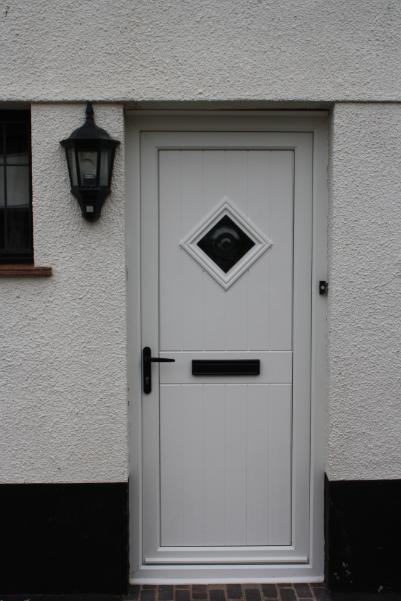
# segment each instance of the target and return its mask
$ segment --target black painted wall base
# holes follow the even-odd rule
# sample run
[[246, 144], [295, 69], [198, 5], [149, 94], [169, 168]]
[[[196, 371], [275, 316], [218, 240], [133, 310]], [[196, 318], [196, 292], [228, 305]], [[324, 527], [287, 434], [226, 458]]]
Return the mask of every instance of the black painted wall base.
[[326, 578], [329, 587], [334, 591], [401, 592], [401, 563], [399, 551], [399, 542], [401, 535], [401, 480], [363, 481], [329, 481], [326, 477], [325, 488], [325, 544]]
[[58, 594], [83, 593], [120, 594], [125, 593], [128, 585], [128, 482], [97, 484], [0, 484], [0, 593], [53, 593]]

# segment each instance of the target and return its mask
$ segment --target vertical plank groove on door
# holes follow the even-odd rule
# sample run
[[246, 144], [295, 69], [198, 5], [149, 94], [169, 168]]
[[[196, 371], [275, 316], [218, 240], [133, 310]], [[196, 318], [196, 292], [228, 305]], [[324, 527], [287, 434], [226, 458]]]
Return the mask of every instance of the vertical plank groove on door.
[[179, 331], [181, 308], [181, 299], [176, 299], [174, 288], [166, 284], [181, 277], [181, 271], [177, 275], [176, 266], [180, 259], [179, 247], [172, 241], [179, 239], [180, 235], [181, 207], [180, 208], [181, 184], [180, 172], [181, 168], [181, 151], [159, 151], [159, 218], [160, 222], [159, 231], [160, 240], [159, 265], [160, 323], [160, 351], [168, 347], [178, 350], [176, 336]]
[[[271, 284], [271, 249], [269, 249], [264, 257], [257, 261], [247, 273], [249, 295], [247, 308], [248, 314], [248, 349], [271, 349], [269, 322], [270, 318], [270, 306], [269, 291]], [[248, 212], [250, 220], [268, 237], [272, 237], [271, 224], [269, 216], [271, 210], [270, 179], [271, 175], [269, 167], [269, 161], [270, 151], [261, 151], [255, 152], [249, 151], [248, 168]], [[254, 315], [258, 315], [258, 321], [254, 320]]]
[[270, 471], [269, 486], [270, 490], [267, 514], [270, 544], [291, 545], [291, 481], [292, 471], [291, 460], [292, 448], [291, 444], [292, 428], [292, 387], [288, 385], [270, 385], [271, 398], [270, 411], [271, 418], [268, 422], [268, 428], [267, 437], [269, 450], [268, 451], [270, 461], [275, 465], [275, 469]]
[[[225, 292], [211, 277], [205, 270], [202, 275], [204, 290], [204, 297], [203, 318], [204, 331], [203, 333], [204, 341], [203, 350], [218, 350], [225, 349], [225, 338], [224, 334], [225, 328], [226, 296]], [[225, 195], [226, 191], [226, 151], [222, 150], [204, 150], [204, 195], [205, 203], [203, 209], [202, 217], [205, 216], [215, 208]], [[199, 266], [194, 265], [195, 269], [200, 270]]]
[[[202, 343], [202, 334], [199, 321], [203, 311], [203, 279], [200, 275], [199, 268], [194, 261], [183, 249], [179, 248], [180, 262], [176, 268], [180, 270], [180, 289], [176, 292], [176, 296], [181, 295], [183, 300], [181, 311], [180, 346], [181, 350], [198, 349]], [[179, 240], [175, 240], [176, 244], [195, 227], [204, 214], [204, 167], [203, 162], [204, 150], [184, 150], [182, 154], [182, 170], [181, 175], [182, 197], [182, 229]]]
[[224, 545], [244, 545], [246, 538], [246, 523], [245, 519], [246, 513], [246, 438], [244, 434], [244, 425], [246, 421], [247, 404], [246, 399], [246, 385], [225, 386], [226, 394], [225, 406], [226, 426], [226, 442], [225, 446], [226, 466], [225, 482], [226, 492], [225, 523], [225, 534]]
[[[265, 183], [267, 196], [265, 204], [261, 211], [267, 212], [266, 219], [266, 232], [273, 232], [269, 235], [271, 236], [275, 235], [273, 228], [273, 221], [272, 217], [274, 201], [272, 197], [272, 157], [271, 153], [266, 153], [266, 169], [265, 173], [266, 179]], [[268, 345], [270, 349], [274, 348], [274, 344], [272, 340], [272, 325], [273, 313], [271, 293], [272, 285], [272, 261], [269, 261], [267, 268], [267, 273], [265, 279], [265, 286], [267, 287], [266, 294], [267, 298], [266, 307], [266, 325]], [[262, 346], [263, 344], [263, 340], [261, 340]], [[273, 248], [268, 249], [273, 251]]]
[[205, 516], [204, 520], [206, 525], [204, 541], [204, 545], [219, 545], [224, 538], [225, 491], [224, 487], [225, 459], [224, 449], [225, 445], [225, 408], [224, 385], [203, 385], [205, 396], [206, 417], [205, 424], [206, 430], [204, 438], [207, 470], [205, 482], [206, 486], [205, 502], [201, 509]]
[[[225, 295], [230, 297], [230, 303], [225, 302], [223, 339], [225, 350], [242, 349], [246, 349], [247, 343], [247, 305], [248, 273], [245, 273], [231, 288]], [[225, 152], [225, 194], [246, 216], [248, 203], [247, 194], [247, 159], [248, 151], [244, 150], [226, 151]], [[237, 318], [241, 315], [240, 319]]]
[[248, 441], [247, 466], [247, 511], [246, 515], [247, 525], [246, 545], [262, 545], [267, 543], [267, 515], [268, 499], [266, 494], [267, 478], [265, 466], [268, 459], [267, 446], [267, 428], [268, 424], [267, 415], [269, 402], [267, 386], [248, 386], [247, 404], [248, 410], [247, 432], [245, 434]]
[[[271, 218], [270, 225], [274, 244], [271, 250], [271, 280], [272, 284], [269, 289], [271, 317], [270, 340], [271, 348], [275, 350], [290, 350], [292, 346], [292, 300], [293, 278], [293, 173], [293, 151], [283, 151], [279, 153], [271, 153], [270, 160], [271, 171], [270, 169]], [[276, 261], [276, 254], [280, 259]]]

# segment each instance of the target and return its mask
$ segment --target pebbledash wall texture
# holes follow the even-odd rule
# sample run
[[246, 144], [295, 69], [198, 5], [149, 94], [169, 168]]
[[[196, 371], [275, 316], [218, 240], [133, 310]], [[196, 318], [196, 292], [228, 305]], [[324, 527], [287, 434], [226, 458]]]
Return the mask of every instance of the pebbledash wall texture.
[[[126, 247], [125, 214], [124, 144], [117, 151], [112, 190], [95, 229], [81, 218], [77, 203], [70, 194], [65, 161], [59, 142], [81, 123], [85, 100], [95, 101], [96, 122], [124, 143], [125, 122], [124, 108], [318, 108], [327, 110], [330, 122], [328, 356], [328, 407], [326, 479], [326, 545], [327, 577], [332, 588], [397, 588], [398, 575], [392, 554], [401, 531], [398, 505], [401, 499], [400, 404], [401, 366], [401, 5], [400, 0], [286, 0], [196, 0], [138, 1], [16, 0], [0, 3], [0, 109], [31, 107], [33, 208], [35, 264], [53, 266], [53, 276], [48, 279], [0, 279], [2, 359], [0, 363], [0, 517], [8, 545], [2, 544], [1, 592], [121, 592], [127, 583], [127, 480], [128, 476]], [[46, 571], [38, 570], [35, 559], [39, 539]], [[22, 566], [20, 547], [31, 558]], [[63, 563], [72, 575], [67, 583]]]
[[401, 417], [400, 391], [401, 345], [398, 328], [401, 316], [401, 202], [401, 105], [370, 103], [366, 104], [337, 104], [333, 110], [331, 147], [329, 276], [330, 282], [329, 313], [329, 410], [330, 414], [327, 469], [330, 480], [398, 479], [401, 475], [401, 457], [400, 453]]
[[[0, 280], [2, 303], [7, 309], [2, 320], [3, 350], [7, 361], [2, 363], [2, 406], [0, 446], [1, 451], [1, 480], [6, 483], [43, 482], [117, 482], [127, 480], [126, 296], [124, 171], [123, 148], [118, 154], [114, 170], [113, 191], [104, 209], [104, 218], [94, 228], [81, 218], [78, 203], [68, 194], [69, 186], [64, 153], [56, 141], [68, 136], [73, 128], [83, 120], [81, 105], [41, 105], [32, 105], [32, 172], [35, 264], [53, 266], [53, 277], [39, 280]], [[118, 139], [124, 139], [124, 117], [121, 105], [102, 105], [97, 108], [98, 123], [107, 123], [108, 130]]]
[[35, 0], [27, 5], [21, 0], [2, 4], [0, 52], [3, 58], [1, 70], [1, 98], [5, 100], [47, 101], [88, 100], [140, 102], [144, 101], [243, 100], [319, 101], [360, 100], [371, 101], [398, 100], [400, 95], [400, 67], [399, 63], [401, 6], [397, 0], [303, 0], [287, 0], [284, 6], [274, 0], [207, 0], [182, 2], [178, 0], [150, 0], [146, 2], [121, 0], [113, 4], [108, 0], [87, 1]]

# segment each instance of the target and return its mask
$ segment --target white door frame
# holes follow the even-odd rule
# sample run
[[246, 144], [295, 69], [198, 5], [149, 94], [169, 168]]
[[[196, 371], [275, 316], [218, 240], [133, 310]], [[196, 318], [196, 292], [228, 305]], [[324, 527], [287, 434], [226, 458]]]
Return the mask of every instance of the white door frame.
[[[327, 280], [327, 220], [328, 204], [327, 181], [327, 113], [322, 111], [309, 112], [267, 111], [238, 112], [160, 111], [127, 111], [126, 157], [127, 223], [128, 307], [127, 313], [128, 335], [128, 378], [130, 473], [130, 514], [130, 581], [135, 583], [200, 582], [247, 582], [321, 581], [323, 577], [324, 554], [323, 535], [323, 492], [325, 460], [326, 394], [326, 299], [318, 294], [319, 280]], [[312, 303], [311, 410], [310, 554], [307, 563], [300, 564], [238, 565], [219, 565], [145, 566], [142, 562], [142, 465], [141, 365], [140, 272], [140, 135], [142, 131], [245, 131], [308, 132], [313, 134], [313, 182]]]

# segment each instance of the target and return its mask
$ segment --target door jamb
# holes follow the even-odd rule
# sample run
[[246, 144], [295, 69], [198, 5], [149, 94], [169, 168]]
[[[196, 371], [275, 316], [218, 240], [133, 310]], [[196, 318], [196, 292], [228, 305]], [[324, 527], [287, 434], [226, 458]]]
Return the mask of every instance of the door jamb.
[[[323, 525], [324, 481], [327, 412], [327, 333], [326, 322], [327, 300], [318, 293], [319, 280], [327, 280], [327, 235], [328, 201], [327, 171], [328, 157], [328, 113], [324, 111], [241, 111], [133, 111], [127, 111], [126, 120], [126, 173], [127, 208], [126, 213], [127, 277], [128, 375], [128, 414], [130, 473], [130, 507], [134, 508], [130, 513], [130, 580], [136, 583], [195, 582], [282, 582], [286, 581], [301, 582], [322, 581], [324, 564]], [[312, 313], [311, 402], [311, 472], [310, 509], [311, 523], [310, 562], [301, 566], [257, 566], [257, 571], [248, 566], [225, 567], [218, 571], [213, 567], [203, 566], [203, 572], [196, 567], [180, 578], [165, 576], [157, 578], [151, 576], [131, 577], [141, 566], [142, 533], [141, 528], [142, 501], [141, 494], [141, 357], [140, 280], [140, 133], [144, 131], [300, 131], [313, 133], [313, 175]]]

